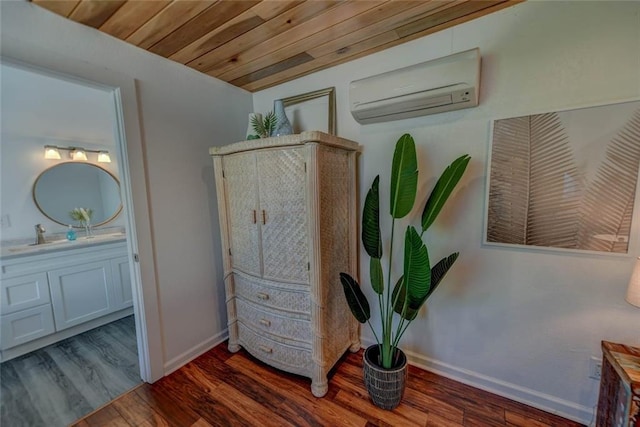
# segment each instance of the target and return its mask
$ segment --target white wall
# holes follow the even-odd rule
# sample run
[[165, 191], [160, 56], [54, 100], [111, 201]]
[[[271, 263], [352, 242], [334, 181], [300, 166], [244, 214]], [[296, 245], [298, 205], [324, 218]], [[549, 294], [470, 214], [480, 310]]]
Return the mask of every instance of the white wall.
[[2, 51], [56, 52], [61, 60], [92, 64], [136, 79], [146, 172], [146, 180], [159, 300], [165, 369], [170, 371], [223, 337], [226, 321], [218, 224], [212, 166], [208, 153], [209, 146], [229, 143], [243, 138], [246, 127], [246, 117], [251, 108], [251, 94], [129, 45], [95, 30], [67, 20], [27, 2], [2, 2], [1, 9]]
[[[44, 170], [64, 162], [69, 162], [68, 151], [60, 151], [62, 159], [58, 160], [44, 160], [44, 145], [77, 146], [95, 150], [111, 150], [112, 163], [97, 163], [97, 153], [88, 153], [89, 161], [108, 171], [115, 176], [119, 176], [115, 152], [113, 107], [110, 94], [104, 91], [15, 67], [2, 64], [0, 70], [1, 115], [0, 120], [0, 214], [4, 218], [0, 235], [1, 240], [34, 238], [34, 225], [41, 222], [45, 227], [48, 234], [66, 232], [67, 227], [51, 221], [39, 211], [33, 200], [32, 188], [37, 178]], [[124, 216], [120, 215], [107, 225], [124, 227]], [[67, 192], [72, 200], [74, 192], [72, 188], [58, 190]], [[76, 206], [65, 208], [69, 211]], [[67, 218], [64, 214], [57, 218]], [[68, 223], [74, 222], [69, 218]]]
[[[623, 301], [634, 259], [639, 254], [640, 204], [636, 203], [633, 234], [635, 240], [629, 256], [607, 256], [498, 248], [482, 246], [485, 186], [490, 124], [492, 119], [606, 103], [640, 97], [640, 2], [526, 2], [466, 24], [254, 94], [254, 110], [263, 113], [271, 108], [273, 100], [331, 86], [336, 86], [338, 135], [362, 143], [360, 197], [361, 203], [375, 174], [381, 174], [381, 212], [387, 212], [390, 165], [395, 141], [407, 131], [416, 139], [421, 177], [418, 194], [424, 197], [446, 165], [462, 153], [470, 153], [472, 160], [459, 188], [426, 236], [432, 260], [460, 250], [460, 259], [401, 342], [415, 362], [464, 381], [588, 423], [596, 403], [599, 382], [588, 378], [590, 356], [600, 357], [600, 340], [640, 345], [640, 311]], [[481, 103], [477, 108], [405, 120], [363, 126], [354, 121], [348, 110], [348, 85], [350, 81], [479, 46], [483, 59]], [[361, 250], [360, 268], [362, 283], [368, 283], [368, 256]], [[414, 224], [419, 223], [420, 205], [411, 215]], [[365, 342], [372, 340], [368, 328], [361, 329]]]

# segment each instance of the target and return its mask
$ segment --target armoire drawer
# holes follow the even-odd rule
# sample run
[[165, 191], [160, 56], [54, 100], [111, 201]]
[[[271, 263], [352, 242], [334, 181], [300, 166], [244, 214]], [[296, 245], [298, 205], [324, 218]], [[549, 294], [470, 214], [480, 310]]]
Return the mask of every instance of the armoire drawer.
[[260, 305], [290, 313], [297, 313], [309, 318], [311, 311], [311, 304], [310, 295], [308, 290], [290, 290], [279, 287], [271, 286], [267, 281], [239, 274], [234, 274], [235, 294], [244, 299]]
[[257, 358], [275, 367], [286, 371], [303, 375], [307, 375], [313, 369], [313, 363], [311, 355], [311, 350], [279, 343], [257, 333], [250, 328], [241, 323], [238, 323], [238, 329], [239, 343], [250, 353]]
[[287, 340], [293, 340], [306, 347], [311, 347], [311, 325], [309, 320], [299, 319], [289, 317], [276, 314], [270, 311], [264, 310], [260, 307], [236, 297], [236, 303], [238, 320], [260, 333], [266, 333], [274, 340], [280, 342]]

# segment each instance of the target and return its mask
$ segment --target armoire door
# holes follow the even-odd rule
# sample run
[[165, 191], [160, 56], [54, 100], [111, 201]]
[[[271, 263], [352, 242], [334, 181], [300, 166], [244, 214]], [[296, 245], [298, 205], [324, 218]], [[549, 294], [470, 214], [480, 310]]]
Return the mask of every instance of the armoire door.
[[223, 168], [230, 240], [231, 260], [233, 268], [257, 276], [261, 276], [261, 262], [260, 255], [261, 249], [258, 223], [258, 197], [255, 153], [239, 153], [225, 156], [223, 160]]
[[260, 210], [259, 214], [262, 242], [263, 277], [267, 279], [304, 283], [309, 282], [308, 263], [308, 220], [306, 198], [305, 148], [292, 148], [290, 149], [266, 150], [256, 153]]

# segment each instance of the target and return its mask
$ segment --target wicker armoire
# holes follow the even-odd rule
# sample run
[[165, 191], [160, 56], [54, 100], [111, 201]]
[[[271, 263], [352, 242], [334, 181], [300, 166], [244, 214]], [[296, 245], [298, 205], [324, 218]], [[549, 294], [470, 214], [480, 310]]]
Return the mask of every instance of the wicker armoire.
[[358, 323], [350, 313], [339, 278], [339, 272], [348, 272], [357, 278], [358, 222], [356, 158], [359, 147], [358, 143], [320, 132], [314, 131], [299, 134], [240, 142], [210, 149], [214, 165], [223, 252], [223, 262], [228, 315], [229, 351], [236, 352], [242, 347], [255, 357], [274, 367], [311, 378], [311, 390], [314, 396], [323, 397], [328, 389], [327, 374], [347, 349], [357, 351], [360, 347]]

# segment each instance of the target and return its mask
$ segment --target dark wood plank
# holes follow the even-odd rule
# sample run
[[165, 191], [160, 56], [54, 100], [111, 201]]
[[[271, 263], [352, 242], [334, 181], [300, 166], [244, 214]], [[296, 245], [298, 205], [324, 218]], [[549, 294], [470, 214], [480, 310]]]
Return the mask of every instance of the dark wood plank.
[[114, 427], [132, 427], [120, 414], [114, 406], [108, 405], [85, 418], [84, 421], [88, 426], [95, 427], [109, 426]]
[[315, 58], [304, 52], [301, 53], [252, 73], [246, 75], [230, 82], [232, 84], [241, 87], [255, 81], [260, 80], [279, 73], [279, 72], [311, 61]]
[[148, 50], [165, 57], [168, 57], [187, 45], [198, 39], [212, 30], [223, 24], [258, 3], [258, 0], [245, 0], [241, 1], [221, 1], [214, 4], [192, 19], [187, 25], [183, 25], [149, 48]]
[[179, 28], [209, 7], [216, 3], [216, 0], [202, 0], [200, 1], [175, 1], [161, 11], [148, 21], [132, 34], [126, 38], [126, 41], [144, 49], [147, 49], [155, 44], [174, 31]]
[[265, 22], [261, 17], [249, 10], [224, 24], [193, 42], [182, 48], [168, 58], [170, 59], [185, 64], [201, 56], [206, 53], [215, 49], [228, 42], [257, 27]]
[[190, 425], [196, 422], [201, 417], [195, 412], [188, 407], [183, 405], [170, 394], [167, 394], [158, 382], [153, 385], [146, 384], [133, 391], [136, 394], [150, 407], [160, 414], [170, 425]]
[[136, 426], [141, 425], [168, 426], [169, 424], [167, 420], [163, 417], [136, 393], [132, 391], [113, 401], [112, 405], [125, 420], [130, 424]]
[[138, 29], [146, 22], [170, 4], [172, 0], [156, 0], [152, 1], [147, 1], [127, 2], [112, 15], [99, 28], [101, 31], [123, 40], [125, 39]]

